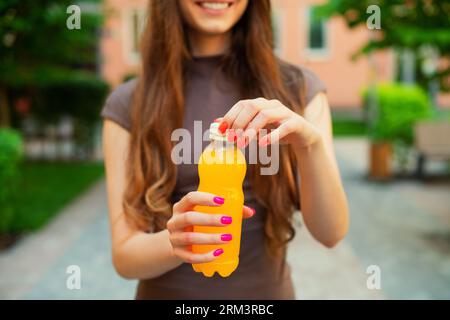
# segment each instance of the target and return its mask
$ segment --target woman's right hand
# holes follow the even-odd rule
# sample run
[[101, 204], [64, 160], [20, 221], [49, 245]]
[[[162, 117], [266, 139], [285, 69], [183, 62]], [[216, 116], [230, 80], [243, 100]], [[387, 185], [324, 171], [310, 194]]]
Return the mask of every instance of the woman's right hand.
[[[221, 248], [205, 253], [194, 253], [190, 250], [190, 246], [194, 244], [225, 244], [231, 240], [231, 234], [223, 233], [204, 233], [192, 232], [192, 226], [206, 226], [223, 227], [232, 223], [232, 217], [225, 214], [210, 214], [193, 211], [194, 207], [198, 205], [217, 207], [223, 205], [226, 200], [213, 194], [204, 192], [195, 191], [187, 193], [179, 202], [174, 204], [172, 217], [167, 221], [167, 228], [170, 234], [170, 241], [172, 245], [174, 255], [187, 263], [204, 263], [212, 261], [222, 254], [225, 251]], [[255, 210], [244, 205], [243, 214], [243, 218], [248, 218], [254, 215]]]

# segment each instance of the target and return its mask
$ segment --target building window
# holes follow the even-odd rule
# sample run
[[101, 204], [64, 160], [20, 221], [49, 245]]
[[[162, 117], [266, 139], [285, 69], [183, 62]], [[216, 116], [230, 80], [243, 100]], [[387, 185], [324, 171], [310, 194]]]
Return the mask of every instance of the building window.
[[282, 33], [281, 23], [282, 23], [281, 13], [280, 9], [273, 9], [272, 12], [271, 16], [272, 20], [272, 27], [274, 46], [275, 53], [278, 55], [282, 55], [282, 45], [281, 41]]
[[134, 10], [132, 14], [132, 32], [132, 50], [135, 54], [139, 52], [139, 47], [140, 27], [140, 16], [137, 10]]
[[308, 9], [307, 16], [307, 53], [309, 58], [325, 58], [329, 55], [328, 40], [328, 36], [327, 23], [325, 19], [320, 19], [315, 16], [315, 7], [313, 6]]
[[145, 23], [146, 16], [146, 12], [145, 8], [134, 8], [125, 11], [124, 24], [124, 43], [125, 55], [127, 59], [130, 64], [138, 64], [140, 57], [139, 47], [141, 34], [143, 30]]

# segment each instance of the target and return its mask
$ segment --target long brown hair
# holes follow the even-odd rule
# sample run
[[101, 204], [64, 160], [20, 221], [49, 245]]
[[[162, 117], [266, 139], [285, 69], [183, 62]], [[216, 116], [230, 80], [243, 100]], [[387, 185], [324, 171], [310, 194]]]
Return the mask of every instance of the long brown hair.
[[[183, 22], [177, 0], [152, 0], [149, 4], [149, 16], [142, 38], [141, 50], [142, 56], [142, 69], [133, 98], [131, 116], [132, 125], [127, 170], [127, 186], [124, 198], [124, 210], [128, 218], [140, 228], [152, 232], [165, 229], [167, 220], [171, 217], [172, 209], [170, 198], [175, 186], [177, 169], [171, 160], [172, 143], [170, 137], [173, 130], [182, 126], [184, 110], [184, 81], [191, 56]], [[277, 99], [297, 112], [301, 112], [303, 104], [302, 76], [300, 72], [288, 72], [289, 68], [275, 57], [273, 50], [273, 42], [270, 0], [249, 1], [247, 9], [232, 31], [232, 39], [230, 51], [223, 57], [222, 69], [231, 80], [238, 83], [243, 98], [254, 98], [260, 96], [270, 99]], [[269, 253], [274, 256], [285, 252], [285, 244], [294, 237], [295, 231], [292, 225], [292, 212], [298, 204], [298, 194], [294, 157], [290, 146], [280, 146], [280, 168], [278, 174], [265, 176], [254, 173], [260, 165], [252, 165], [252, 186], [257, 198], [266, 207], [268, 214], [265, 226], [266, 242]]]

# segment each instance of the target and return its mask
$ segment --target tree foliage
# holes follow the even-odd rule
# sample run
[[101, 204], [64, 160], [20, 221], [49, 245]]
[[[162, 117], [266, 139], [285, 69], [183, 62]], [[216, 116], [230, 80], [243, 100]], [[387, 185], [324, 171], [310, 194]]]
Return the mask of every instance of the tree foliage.
[[69, 76], [81, 67], [89, 67], [95, 65], [96, 55], [96, 47], [98, 40], [96, 35], [102, 22], [100, 11], [92, 10], [92, 5], [100, 1], [96, 0], [85, 1], [80, 3], [82, 10], [81, 29], [69, 30], [66, 25], [66, 21], [69, 16], [67, 9], [74, 2], [70, 0], [1, 0], [0, 5], [0, 85], [8, 87], [33, 85], [37, 83], [57, 82], [58, 80]]
[[381, 11], [381, 29], [372, 31], [377, 34], [362, 47], [358, 54], [366, 54], [372, 51], [386, 48], [403, 49], [411, 49], [417, 53], [425, 46], [430, 46], [438, 50], [441, 60], [438, 70], [433, 75], [424, 75], [428, 80], [437, 79], [441, 80], [441, 89], [450, 89], [450, 83], [449, 79], [450, 69], [450, 0], [361, 0], [357, 1], [351, 0], [331, 0], [326, 4], [320, 7], [318, 15], [325, 16], [337, 15], [343, 17], [350, 29], [366, 24], [368, 17], [367, 8], [372, 5], [377, 5]]
[[[425, 92], [419, 86], [404, 85], [396, 83], [386, 83], [377, 85], [375, 91], [377, 96], [378, 106], [377, 116], [374, 120], [369, 134], [373, 141], [384, 141], [401, 142], [410, 146], [413, 142], [413, 129], [415, 124], [420, 120], [426, 119], [431, 116], [431, 111], [430, 102]], [[364, 93], [364, 104], [367, 108], [368, 102], [368, 92]]]

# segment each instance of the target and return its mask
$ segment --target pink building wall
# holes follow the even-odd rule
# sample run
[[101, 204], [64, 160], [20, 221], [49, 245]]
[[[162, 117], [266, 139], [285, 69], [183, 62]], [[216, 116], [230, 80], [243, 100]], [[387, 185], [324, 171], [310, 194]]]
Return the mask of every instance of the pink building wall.
[[[281, 23], [280, 27], [281, 41], [279, 53], [281, 57], [292, 63], [304, 66], [314, 71], [327, 85], [329, 102], [335, 108], [359, 107], [360, 103], [360, 93], [369, 83], [371, 69], [367, 58], [362, 57], [355, 61], [351, 61], [351, 57], [369, 39], [369, 30], [364, 28], [356, 30], [349, 30], [340, 18], [331, 18], [326, 25], [328, 49], [325, 54], [317, 55], [309, 53], [307, 48], [308, 12], [310, 6], [323, 3], [325, 1], [309, 0], [273, 0], [274, 10], [279, 14]], [[378, 80], [391, 80], [394, 68], [392, 55], [387, 52], [375, 56]]]
[[123, 82], [123, 78], [127, 75], [138, 72], [138, 62], [127, 54], [127, 40], [129, 37], [128, 27], [126, 21], [128, 16], [133, 9], [137, 9], [142, 12], [146, 11], [147, 4], [148, 0], [106, 0], [105, 5], [106, 19], [104, 27], [104, 36], [102, 37], [100, 47], [102, 59], [102, 63], [101, 72], [103, 77], [111, 84], [115, 86]]

